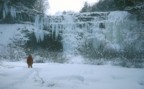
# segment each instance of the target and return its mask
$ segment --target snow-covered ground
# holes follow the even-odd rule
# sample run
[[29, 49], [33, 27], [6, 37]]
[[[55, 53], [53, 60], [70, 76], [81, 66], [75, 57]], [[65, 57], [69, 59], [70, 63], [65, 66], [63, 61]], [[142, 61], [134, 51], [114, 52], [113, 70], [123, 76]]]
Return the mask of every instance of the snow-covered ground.
[[44, 64], [38, 63], [34, 63], [33, 68], [28, 70], [26, 62], [1, 62], [0, 65], [0, 89], [144, 89], [144, 70], [142, 67], [141, 69], [135, 68], [125, 68], [117, 66], [105, 65], [97, 66], [97, 65], [77, 64], [67, 64], [47, 63], [42, 63]]

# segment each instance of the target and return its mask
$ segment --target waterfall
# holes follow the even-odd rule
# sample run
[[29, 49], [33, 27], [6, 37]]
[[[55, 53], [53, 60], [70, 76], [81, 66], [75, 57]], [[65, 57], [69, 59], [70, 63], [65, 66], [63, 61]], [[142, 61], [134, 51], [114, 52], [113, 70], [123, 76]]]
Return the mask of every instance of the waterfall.
[[[130, 17], [133, 16], [129, 13], [124, 11], [116, 11], [114, 12], [92, 12], [75, 14], [66, 14], [59, 16], [52, 16], [48, 18], [47, 18], [46, 22], [47, 21], [45, 25], [49, 25], [47, 26], [51, 33], [54, 40], [58, 40], [58, 37], [61, 36], [62, 38], [61, 43], [62, 41], [63, 47], [63, 51], [64, 55], [74, 55], [79, 54], [79, 50], [81, 50], [82, 46], [90, 44], [92, 44], [93, 48], [97, 51], [99, 47], [101, 47], [102, 44], [104, 48], [116, 50], [118, 51], [123, 50], [124, 46], [124, 44], [131, 38], [127, 37], [130, 33], [130, 29], [131, 30], [133, 26], [136, 26], [136, 19], [134, 19], [131, 21]], [[43, 40], [44, 39], [43, 24], [42, 26], [43, 23], [42, 19], [38, 16], [36, 16], [35, 21], [35, 27], [36, 27], [35, 31], [35, 35], [37, 39], [37, 41]], [[131, 18], [135, 18], [134, 16]]]
[[107, 30], [105, 34], [106, 38], [107, 42], [108, 40], [107, 46], [110, 48], [114, 49], [118, 51], [123, 50], [124, 46], [125, 43], [124, 43], [127, 39], [127, 42], [129, 38], [127, 38], [127, 34], [128, 34], [130, 29], [133, 29], [129, 26], [133, 26], [137, 25], [136, 22], [136, 17], [133, 16], [132, 18], [133, 18], [132, 22], [130, 18], [132, 15], [130, 13], [123, 11], [113, 11], [115, 12], [111, 12], [108, 16], [108, 20], [106, 21], [106, 25], [107, 29], [105, 30]]
[[63, 45], [64, 55], [70, 55], [68, 56], [75, 55], [77, 52], [77, 47], [78, 43], [77, 38], [78, 34], [77, 36], [77, 30], [75, 24], [73, 20], [73, 17], [70, 15], [64, 15], [64, 18], [63, 25], [65, 29], [63, 29], [63, 35], [62, 36], [63, 40], [61, 41], [63, 41]]
[[43, 18], [40, 18], [40, 16], [38, 14], [35, 18], [35, 23], [34, 24], [35, 30], [34, 31], [37, 42], [42, 41], [44, 40], [44, 36], [43, 25], [44, 25], [43, 22]]

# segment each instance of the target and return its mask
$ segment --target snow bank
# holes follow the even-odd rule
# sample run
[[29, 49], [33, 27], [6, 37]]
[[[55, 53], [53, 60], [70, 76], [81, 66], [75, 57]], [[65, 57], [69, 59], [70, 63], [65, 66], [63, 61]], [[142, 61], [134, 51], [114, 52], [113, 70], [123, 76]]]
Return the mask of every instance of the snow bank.
[[33, 66], [33, 69], [28, 69], [26, 63], [22, 62], [2, 62], [0, 66], [0, 89], [143, 89], [144, 87], [144, 78], [143, 80], [144, 74], [144, 69], [128, 68], [124, 68], [116, 66], [105, 65], [101, 66], [92, 65], [76, 64], [60, 64], [48, 63], [40, 64], [42, 63], [36, 64], [36, 62]]
[[85, 62], [83, 57], [79, 55], [80, 56], [74, 56], [70, 58], [69, 59], [68, 63], [77, 64], [81, 64], [85, 63]]

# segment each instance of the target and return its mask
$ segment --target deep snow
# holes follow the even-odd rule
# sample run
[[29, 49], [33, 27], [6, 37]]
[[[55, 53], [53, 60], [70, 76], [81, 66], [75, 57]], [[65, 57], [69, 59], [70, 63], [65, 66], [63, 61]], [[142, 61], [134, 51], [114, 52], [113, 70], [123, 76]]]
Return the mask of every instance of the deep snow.
[[98, 65], [77, 64], [67, 64], [47, 63], [42, 63], [44, 64], [38, 63], [34, 63], [33, 67], [32, 69], [28, 69], [26, 63], [24, 62], [1, 62], [0, 65], [0, 89], [144, 89], [144, 70], [142, 67], [141, 69], [135, 68], [125, 68], [117, 66], [105, 65], [98, 66]]

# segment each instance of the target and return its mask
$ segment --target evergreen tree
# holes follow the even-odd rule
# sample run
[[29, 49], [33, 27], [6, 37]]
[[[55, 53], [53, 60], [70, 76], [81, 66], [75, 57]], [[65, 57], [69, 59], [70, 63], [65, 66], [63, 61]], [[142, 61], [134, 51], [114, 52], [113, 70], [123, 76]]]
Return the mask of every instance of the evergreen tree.
[[49, 4], [47, 0], [37, 0], [34, 6], [35, 9], [40, 12], [43, 13], [49, 8]]
[[87, 12], [91, 11], [91, 8], [87, 2], [85, 2], [84, 6], [81, 10], [80, 12]]
[[91, 6], [91, 10], [87, 4], [86, 2], [85, 4], [81, 11], [79, 12], [87, 12], [102, 11], [110, 11], [121, 10], [125, 10], [125, 8], [130, 6], [131, 7], [139, 6], [139, 5], [144, 3], [144, 1], [142, 0], [98, 0], [100, 1]]

